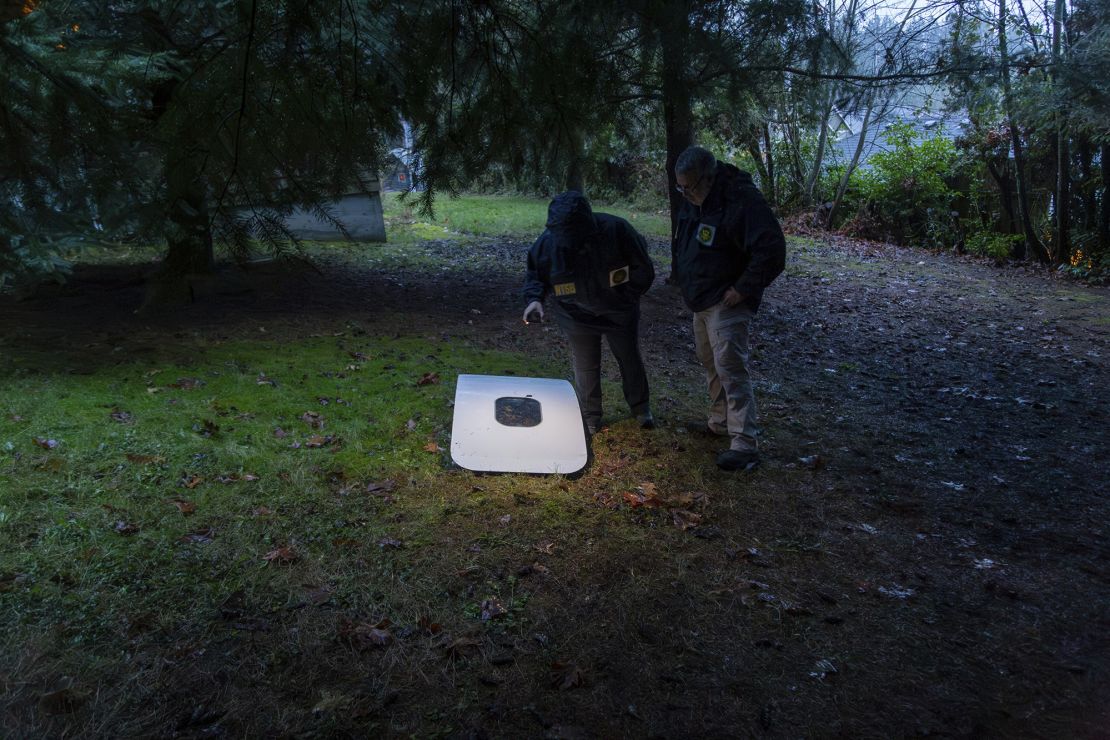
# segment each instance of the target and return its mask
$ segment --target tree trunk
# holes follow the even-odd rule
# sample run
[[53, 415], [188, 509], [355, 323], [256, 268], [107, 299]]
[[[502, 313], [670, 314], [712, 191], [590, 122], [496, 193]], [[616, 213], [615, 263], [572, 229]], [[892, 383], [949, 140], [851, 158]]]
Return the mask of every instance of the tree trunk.
[[[1057, 145], [1057, 163], [1055, 203], [1056, 243], [1053, 257], [1055, 264], [1062, 264], [1068, 260], [1071, 252], [1069, 240], [1070, 218], [1070, 149], [1067, 134], [1066, 115], [1059, 109], [1056, 113]], [[1056, 0], [1053, 24], [1053, 57], [1058, 69], [1064, 58], [1062, 32], [1065, 21], [1065, 1]]]
[[1016, 124], [1010, 73], [1006, 26], [1007, 16], [1005, 0], [999, 0], [998, 33], [1000, 62], [1003, 88], [1003, 100], [1011, 138], [1011, 142], [1014, 159], [1014, 171], [1018, 194], [1018, 208], [1025, 238], [1025, 245], [1015, 245], [1014, 258], [1024, 259], [1028, 248], [1040, 261], [1047, 262], [1048, 256], [1034, 229], [1029, 210], [1029, 200], [1025, 175], [1025, 159], [1021, 137]]
[[168, 205], [165, 232], [168, 248], [158, 271], [149, 283], [144, 309], [185, 305], [198, 300], [198, 286], [208, 284], [215, 267], [211, 226], [208, 209], [208, 193], [207, 184], [197, 168], [195, 153], [186, 146], [180, 159], [167, 163], [167, 197]]
[[772, 139], [769, 124], [765, 122], [763, 128], [764, 145], [766, 154], [767, 186], [764, 190], [765, 197], [777, 208], [780, 204], [777, 192], [775, 164]]
[[858, 164], [863, 150], [870, 121], [870, 117], [874, 108], [874, 92], [869, 99], [861, 125], [853, 155], [841, 178], [827, 217], [826, 228], [831, 230], [835, 223], [834, 218], [844, 198], [851, 176]]
[[693, 117], [689, 86], [685, 76], [686, 42], [688, 34], [688, 15], [686, 2], [678, 2], [667, 5], [668, 17], [661, 19], [665, 22], [656, 30], [661, 36], [662, 48], [663, 106], [666, 146], [666, 170], [671, 221], [671, 234], [676, 230], [678, 213], [684, 201], [682, 196], [677, 192], [674, 168], [678, 157], [684, 150], [693, 144]]
[[819, 138], [812, 168], [806, 181], [804, 191], [804, 203], [811, 206], [815, 200], [814, 192], [819, 178], [828, 137], [828, 122], [832, 112], [835, 86], [830, 86], [826, 103], [823, 109], [820, 124]]
[[989, 172], [994, 179], [999, 189], [999, 197], [1005, 218], [1005, 223], [998, 225], [1002, 228], [996, 229], [1003, 233], [1012, 233], [1012, 230], [1018, 227], [1018, 220], [1014, 214], [1013, 203], [1013, 194], [1010, 179], [1004, 172], [998, 170], [989, 160], [986, 165]]
[[573, 131], [568, 131], [567, 135], [570, 158], [566, 171], [565, 184], [565, 190], [574, 190], [586, 194], [584, 186], [583, 163], [584, 158], [582, 150], [581, 136]]

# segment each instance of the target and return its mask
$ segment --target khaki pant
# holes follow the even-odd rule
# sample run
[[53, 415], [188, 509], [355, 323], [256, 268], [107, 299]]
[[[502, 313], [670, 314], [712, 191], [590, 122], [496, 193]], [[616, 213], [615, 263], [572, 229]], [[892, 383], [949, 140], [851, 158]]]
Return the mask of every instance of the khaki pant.
[[727, 308], [722, 301], [708, 309], [694, 313], [693, 327], [697, 357], [706, 370], [710, 401], [708, 424], [711, 430], [731, 436], [730, 449], [742, 451], [757, 451], [756, 405], [749, 373], [749, 329], [754, 315], [750, 308], [742, 304]]

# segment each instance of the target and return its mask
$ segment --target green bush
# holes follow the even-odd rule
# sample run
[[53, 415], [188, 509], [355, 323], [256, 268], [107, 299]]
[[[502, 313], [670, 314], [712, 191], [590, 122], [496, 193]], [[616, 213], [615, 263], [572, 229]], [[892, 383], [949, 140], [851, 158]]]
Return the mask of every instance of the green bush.
[[942, 247], [956, 242], [958, 229], [951, 212], [951, 202], [955, 194], [947, 182], [955, 174], [957, 155], [953, 142], [943, 137], [936, 137], [915, 143], [918, 134], [910, 124], [899, 123], [891, 126], [884, 137], [890, 149], [873, 155], [868, 159], [869, 169], [859, 171], [853, 176], [862, 198], [869, 204], [871, 211], [888, 232], [888, 237], [899, 243], [927, 243], [931, 246]]
[[1023, 236], [1019, 234], [1002, 234], [990, 231], [981, 231], [970, 235], [966, 241], [967, 250], [972, 254], [1000, 259], [1006, 259], [1012, 255], [1015, 244], [1022, 241]]

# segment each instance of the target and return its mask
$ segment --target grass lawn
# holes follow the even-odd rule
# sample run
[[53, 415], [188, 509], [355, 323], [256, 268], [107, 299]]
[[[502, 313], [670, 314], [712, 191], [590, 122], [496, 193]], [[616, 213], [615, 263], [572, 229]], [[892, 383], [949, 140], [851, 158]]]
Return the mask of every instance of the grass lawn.
[[[386, 220], [388, 241], [404, 243], [424, 239], [440, 239], [455, 236], [479, 235], [535, 239], [544, 229], [549, 199], [508, 196], [463, 195], [457, 198], [442, 195], [436, 200], [434, 216], [430, 218], [421, 215], [412, 194], [404, 198], [397, 192], [383, 193], [383, 209]], [[661, 204], [657, 212], [647, 212], [630, 209], [627, 205], [593, 202], [594, 211], [610, 213], [626, 219], [645, 236], [668, 237], [670, 225], [666, 204]]]

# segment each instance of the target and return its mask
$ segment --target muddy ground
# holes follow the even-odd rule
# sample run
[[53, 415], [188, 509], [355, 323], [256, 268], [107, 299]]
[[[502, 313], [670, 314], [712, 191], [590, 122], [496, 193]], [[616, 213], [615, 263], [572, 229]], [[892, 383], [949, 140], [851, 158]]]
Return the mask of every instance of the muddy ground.
[[[763, 432], [763, 468], [743, 479], [712, 471], [713, 444], [685, 438], [678, 429], [700, 397], [703, 378], [694, 358], [688, 313], [663, 281], [666, 264], [643, 304], [643, 340], [664, 444], [680, 444], [705, 465], [705, 484], [720, 501], [706, 527], [656, 570], [658, 585], [634, 605], [618, 598], [629, 575], [614, 573], [612, 559], [582, 565], [535, 603], [551, 605], [535, 630], [549, 640], [580, 640], [576, 661], [586, 667], [571, 691], [528, 683], [523, 667], [516, 679], [482, 682], [488, 695], [463, 723], [471, 736], [953, 736], [1110, 737], [1110, 309], [1110, 293], [1036, 271], [841, 239], [821, 241], [792, 240], [787, 271], [768, 292], [754, 329], [754, 366]], [[318, 270], [291, 274], [271, 266], [197, 285], [198, 304], [181, 312], [135, 314], [143, 298], [139, 267], [80, 269], [71, 285], [24, 300], [0, 299], [4, 344], [14, 349], [51, 347], [76, 371], [111, 359], [117, 346], [130, 355], [184, 334], [235, 335], [308, 331], [357, 323], [364, 331], [453, 337], [512, 352], [565, 353], [553, 328], [521, 328], [517, 291], [527, 244], [491, 240], [463, 247], [444, 241], [415, 247], [420, 265], [367, 265], [348, 258], [317, 257]], [[378, 707], [399, 735], [408, 711], [403, 691]]]

